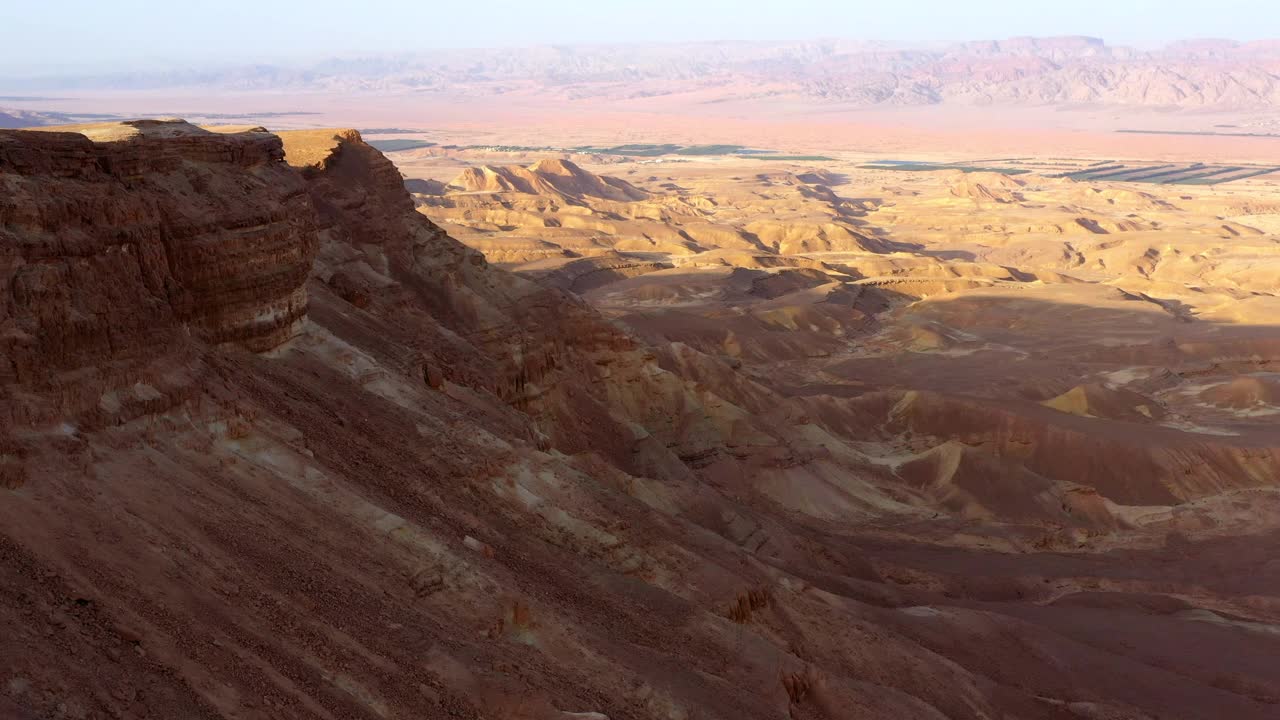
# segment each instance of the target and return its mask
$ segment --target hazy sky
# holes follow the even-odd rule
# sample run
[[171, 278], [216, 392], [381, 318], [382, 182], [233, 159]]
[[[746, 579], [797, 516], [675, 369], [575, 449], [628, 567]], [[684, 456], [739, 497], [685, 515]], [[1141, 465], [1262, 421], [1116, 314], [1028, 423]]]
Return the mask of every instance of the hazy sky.
[[1112, 43], [1150, 46], [1185, 37], [1224, 37], [1242, 40], [1280, 37], [1279, 0], [739, 0], [260, 0], [207, 2], [203, 0], [0, 0], [0, 75], [94, 68], [106, 70], [158, 63], [246, 62], [361, 52], [400, 52], [436, 47], [489, 47], [563, 43], [745, 39], [756, 40], [843, 37], [921, 43], [1030, 35], [1083, 34], [1102, 37]]

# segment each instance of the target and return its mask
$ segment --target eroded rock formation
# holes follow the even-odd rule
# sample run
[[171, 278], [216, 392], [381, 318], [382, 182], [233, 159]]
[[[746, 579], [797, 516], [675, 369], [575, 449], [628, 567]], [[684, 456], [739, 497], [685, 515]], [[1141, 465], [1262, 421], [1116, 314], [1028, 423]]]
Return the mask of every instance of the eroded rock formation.
[[[859, 451], [858, 435], [951, 427], [940, 411], [895, 392], [787, 397], [743, 374], [732, 356], [677, 341], [646, 345], [563, 289], [500, 272], [416, 212], [393, 165], [351, 131], [209, 133], [178, 123], [142, 123], [51, 134], [0, 132], [1, 367], [0, 498], [0, 713], [18, 717], [345, 718], [863, 718], [1271, 717], [1280, 691], [1269, 628], [1274, 573], [1255, 545], [1227, 537], [1191, 542], [1173, 530], [1190, 527], [1195, 513], [1167, 507], [1169, 531], [1103, 556], [1050, 552], [1130, 522], [1090, 488], [1058, 485], [1025, 469], [1005, 488], [984, 484], [998, 460], [955, 442], [888, 467]], [[851, 292], [830, 290], [839, 302], [811, 312], [766, 307], [746, 320], [777, 327], [866, 321]], [[809, 267], [778, 278], [726, 269], [744, 296], [767, 301], [824, 287]], [[701, 325], [689, 335], [703, 343], [714, 328], [727, 349], [735, 326]]]
[[[0, 339], [0, 376], [7, 390], [24, 386], [35, 394], [10, 395], [8, 420], [71, 419], [106, 408], [97, 395], [128, 379], [139, 380], [147, 367], [183, 351], [192, 340], [210, 344], [235, 343], [261, 352], [290, 339], [306, 312], [306, 284], [315, 250], [314, 214], [300, 176], [286, 165], [280, 139], [267, 133], [220, 135], [177, 123], [141, 122], [128, 125], [134, 134], [116, 142], [96, 143], [76, 132], [9, 132], [0, 138], [0, 173], [5, 189], [0, 198], [0, 321], [6, 329]], [[161, 140], [151, 136], [162, 132], [176, 135]]]

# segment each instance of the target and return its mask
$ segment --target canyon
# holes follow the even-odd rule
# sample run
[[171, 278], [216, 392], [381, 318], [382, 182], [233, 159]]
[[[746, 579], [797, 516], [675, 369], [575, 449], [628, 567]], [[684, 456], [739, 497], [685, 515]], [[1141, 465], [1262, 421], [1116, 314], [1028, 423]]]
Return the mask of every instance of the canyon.
[[355, 130], [199, 126], [176, 119], [0, 130], [0, 669], [0, 713], [7, 717], [396, 718], [1273, 718], [1280, 700], [1275, 654], [1280, 615], [1280, 567], [1270, 550], [1280, 528], [1276, 296], [1280, 190], [1267, 175], [1214, 186], [1150, 185], [1060, 178], [1069, 168], [889, 168], [864, 162], [660, 157], [486, 149], [378, 151]]

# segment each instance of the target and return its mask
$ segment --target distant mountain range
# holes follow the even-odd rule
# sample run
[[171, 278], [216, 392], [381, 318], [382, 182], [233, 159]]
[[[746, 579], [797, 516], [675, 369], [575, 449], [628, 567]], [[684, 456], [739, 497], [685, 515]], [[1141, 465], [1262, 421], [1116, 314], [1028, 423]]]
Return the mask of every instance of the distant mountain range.
[[22, 110], [12, 108], [0, 107], [0, 129], [8, 129], [47, 125], [66, 124], [79, 121], [75, 117], [60, 113]]
[[858, 106], [959, 104], [976, 105], [1102, 105], [1235, 110], [1268, 108], [1280, 104], [1280, 40], [1240, 43], [1227, 40], [1186, 40], [1151, 52], [1110, 45], [1087, 36], [971, 42], [934, 49], [906, 49], [883, 44], [837, 40], [794, 43], [716, 43], [429, 51], [417, 54], [328, 60], [297, 65], [256, 65], [211, 69], [84, 76], [0, 78], [0, 90], [16, 92], [196, 88], [235, 90], [446, 93], [490, 96], [517, 93], [576, 99], [628, 100], [686, 94], [700, 102], [787, 98]]

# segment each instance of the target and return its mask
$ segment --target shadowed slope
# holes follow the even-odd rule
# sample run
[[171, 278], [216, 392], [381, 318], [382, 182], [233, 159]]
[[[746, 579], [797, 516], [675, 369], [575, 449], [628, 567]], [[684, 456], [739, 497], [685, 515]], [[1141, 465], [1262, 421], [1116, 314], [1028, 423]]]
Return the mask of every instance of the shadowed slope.
[[[1244, 588], [1214, 579], [1190, 605], [1200, 614], [1165, 613], [1177, 602], [1048, 603], [1093, 586], [1156, 594], [1180, 577], [1151, 550], [1148, 576], [1128, 558], [929, 547], [931, 509], [837, 433], [871, 426], [894, 406], [814, 409], [814, 420], [718, 358], [676, 345], [649, 347], [603, 318], [573, 295], [497, 270], [415, 212], [393, 165], [349, 130], [283, 136], [293, 171], [279, 158], [280, 140], [260, 133], [216, 136], [217, 141], [135, 137], [101, 144], [55, 134], [74, 168], [95, 155], [133, 164], [138, 176], [31, 169], [46, 140], [0, 132], [2, 182], [43, 189], [4, 209], [4, 287], [23, 289], [31, 267], [80, 266], [82, 245], [41, 243], [91, 223], [103, 207], [73, 197], [143, 197], [159, 238], [201, 203], [219, 203], [226, 218], [288, 187], [298, 246], [316, 254], [311, 273], [300, 278], [309, 308], [287, 335], [259, 345], [257, 333], [229, 341], [199, 312], [174, 317], [185, 377], [171, 379], [150, 353], [78, 353], [75, 367], [32, 360], [26, 373], [0, 376], [5, 394], [53, 414], [4, 413], [0, 444], [0, 625], [6, 681], [0, 708], [14, 713], [230, 718], [440, 717], [563, 720], [582, 712], [621, 718], [935, 718], [1271, 717], [1280, 681], [1275, 665], [1248, 661], [1271, 650], [1272, 606], [1257, 601], [1247, 621], [1213, 611], [1243, 592], [1274, 598], [1274, 574], [1254, 573]], [[74, 297], [20, 291], [1, 318], [17, 346], [27, 341], [10, 329], [81, 322]], [[233, 257], [218, 277], [293, 279], [255, 254], [234, 254], [247, 227], [228, 222], [197, 238], [209, 258]], [[123, 315], [187, 288], [178, 275], [151, 292], [103, 293], [101, 305]], [[68, 407], [111, 407], [115, 401], [134, 408], [84, 425]], [[24, 350], [37, 360], [96, 337], [88, 332]], [[169, 205], [190, 177], [208, 181], [198, 200]], [[43, 196], [67, 202], [67, 215], [26, 211]], [[758, 288], [767, 297], [807, 283], [791, 277]], [[59, 293], [79, 292], [84, 284], [51, 283]], [[122, 262], [105, 277], [126, 277], [133, 266]], [[1234, 546], [1203, 543], [1204, 552], [1231, 552]], [[996, 528], [1013, 545], [1021, 530]], [[261, 144], [265, 160], [243, 164]], [[126, 194], [126, 182], [152, 190]]]

